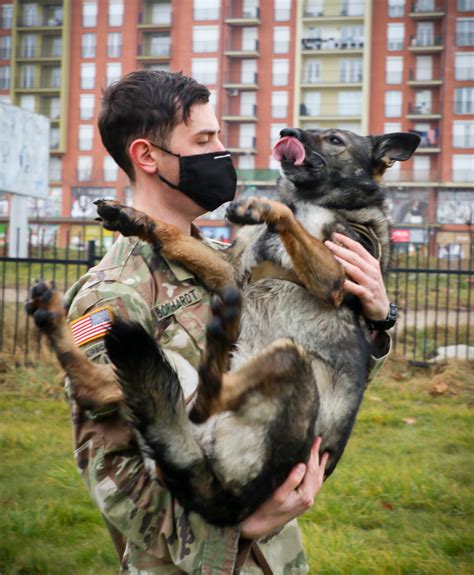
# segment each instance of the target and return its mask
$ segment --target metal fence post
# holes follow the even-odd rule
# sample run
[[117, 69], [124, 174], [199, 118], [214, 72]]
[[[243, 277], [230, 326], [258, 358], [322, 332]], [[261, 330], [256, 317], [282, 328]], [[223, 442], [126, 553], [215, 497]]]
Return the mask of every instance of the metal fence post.
[[96, 249], [95, 240], [89, 240], [87, 246], [87, 263], [88, 269], [93, 268], [96, 262]]

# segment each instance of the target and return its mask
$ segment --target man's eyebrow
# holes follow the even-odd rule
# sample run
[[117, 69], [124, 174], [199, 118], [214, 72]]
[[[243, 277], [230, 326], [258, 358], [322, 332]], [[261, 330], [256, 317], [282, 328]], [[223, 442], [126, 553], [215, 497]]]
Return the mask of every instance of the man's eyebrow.
[[219, 134], [221, 130], [220, 129], [216, 130], [204, 129], [194, 134], [194, 136], [207, 135], [212, 135]]

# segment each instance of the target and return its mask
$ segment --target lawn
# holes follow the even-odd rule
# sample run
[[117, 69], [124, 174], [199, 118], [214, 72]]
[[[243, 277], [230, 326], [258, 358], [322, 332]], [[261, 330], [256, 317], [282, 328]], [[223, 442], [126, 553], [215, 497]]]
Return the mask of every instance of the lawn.
[[[474, 573], [472, 486], [474, 482], [472, 396], [474, 365], [460, 364], [429, 371], [414, 370], [401, 361], [393, 361], [378, 381], [369, 388], [352, 437], [340, 465], [321, 491], [312, 510], [300, 520], [312, 574], [386, 574], [466, 575]], [[98, 512], [89, 500], [72, 460], [68, 409], [62, 398], [57, 370], [50, 365], [39, 365], [34, 369], [11, 369], [4, 361], [0, 394], [0, 454], [2, 462], [0, 469], [0, 571], [1, 575], [106, 575], [119, 572], [113, 549]]]

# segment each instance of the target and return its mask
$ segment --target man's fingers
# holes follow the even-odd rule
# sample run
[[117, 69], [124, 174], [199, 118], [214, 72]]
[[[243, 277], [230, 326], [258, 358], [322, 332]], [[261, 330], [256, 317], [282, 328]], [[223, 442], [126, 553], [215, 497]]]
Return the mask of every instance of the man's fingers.
[[378, 262], [360, 243], [354, 240], [343, 234], [338, 233], [334, 233], [334, 239], [341, 243], [351, 251], [357, 253], [365, 262], [373, 264], [374, 262]]
[[276, 489], [273, 496], [278, 503], [284, 503], [293, 491], [295, 491], [302, 482], [306, 472], [306, 464], [300, 463], [294, 467], [290, 474], [283, 484]]

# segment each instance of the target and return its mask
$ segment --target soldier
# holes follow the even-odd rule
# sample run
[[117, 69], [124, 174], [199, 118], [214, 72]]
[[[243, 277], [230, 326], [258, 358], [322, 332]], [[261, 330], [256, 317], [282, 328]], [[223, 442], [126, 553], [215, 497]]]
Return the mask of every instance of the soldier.
[[[154, 464], [142, 458], [130, 427], [116, 408], [92, 411], [82, 410], [71, 399], [76, 461], [89, 492], [103, 514], [121, 562], [121, 572], [136, 575], [200, 573], [204, 575], [306, 573], [308, 569], [295, 518], [311, 507], [323, 480], [327, 454], [319, 459], [319, 439], [315, 443], [307, 465], [299, 464], [272, 497], [240, 525], [220, 529], [207, 523], [198, 514], [186, 513], [166, 489]], [[232, 199], [235, 192], [236, 178], [232, 163], [211, 161], [226, 151], [219, 138], [219, 125], [209, 103], [209, 90], [183, 74], [141, 70], [126, 76], [105, 91], [99, 122], [101, 136], [106, 149], [131, 180], [134, 207], [198, 237], [200, 232], [191, 224], [197, 217]], [[100, 316], [97, 327], [86, 331], [76, 330], [76, 341], [90, 358], [98, 362], [107, 362], [104, 343], [107, 319], [116, 316], [140, 322], [160, 343], [179, 372], [192, 374], [197, 369], [205, 342], [205, 326], [209, 311], [210, 295], [196, 277], [181, 265], [168, 261], [148, 245], [133, 238], [120, 237], [99, 264], [79, 280], [66, 295], [70, 322]], [[387, 317], [388, 301], [378, 265], [361, 246], [342, 236], [338, 240], [344, 245], [328, 244], [355, 282], [347, 281], [347, 289], [359, 296], [366, 315], [374, 320]], [[376, 370], [388, 352], [389, 339], [381, 335], [379, 339], [379, 359], [373, 362]], [[184, 387], [184, 396], [189, 397], [194, 389]], [[217, 250], [223, 247], [211, 242]]]

